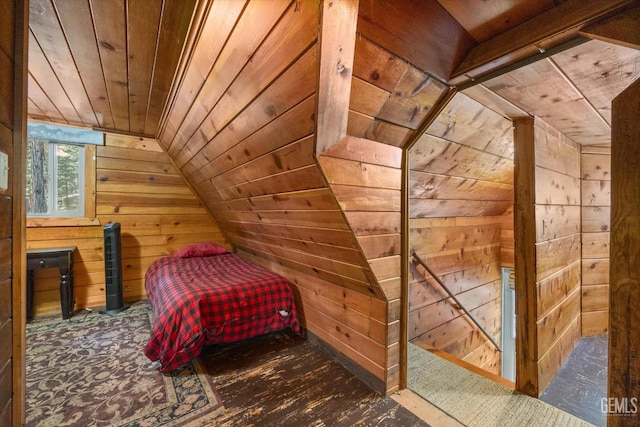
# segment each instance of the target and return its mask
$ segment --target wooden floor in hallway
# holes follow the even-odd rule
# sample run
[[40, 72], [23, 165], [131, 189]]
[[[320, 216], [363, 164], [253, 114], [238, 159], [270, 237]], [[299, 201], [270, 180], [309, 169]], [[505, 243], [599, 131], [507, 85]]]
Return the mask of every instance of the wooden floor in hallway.
[[602, 410], [602, 399], [607, 397], [607, 377], [608, 343], [607, 335], [594, 336], [581, 338], [570, 356], [560, 369], [555, 377], [540, 397], [541, 400], [576, 416], [597, 426], [606, 426], [606, 415]]

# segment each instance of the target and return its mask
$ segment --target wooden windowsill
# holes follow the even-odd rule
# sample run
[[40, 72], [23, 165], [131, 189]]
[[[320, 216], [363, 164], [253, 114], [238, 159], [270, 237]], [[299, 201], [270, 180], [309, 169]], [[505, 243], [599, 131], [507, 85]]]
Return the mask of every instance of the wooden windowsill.
[[84, 226], [100, 226], [101, 222], [98, 218], [80, 217], [69, 217], [63, 218], [59, 217], [55, 218], [51, 217], [43, 217], [39, 218], [27, 218], [26, 222], [27, 228], [46, 227], [61, 227], [65, 226], [69, 227], [73, 226], [77, 227]]

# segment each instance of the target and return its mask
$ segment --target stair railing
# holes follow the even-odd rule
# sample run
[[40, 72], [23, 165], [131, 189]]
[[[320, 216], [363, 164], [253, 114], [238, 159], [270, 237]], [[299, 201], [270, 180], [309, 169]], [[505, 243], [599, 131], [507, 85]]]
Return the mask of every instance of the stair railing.
[[484, 335], [495, 347], [498, 351], [502, 352], [501, 348], [495, 341], [486, 331], [476, 320], [471, 314], [460, 302], [456, 297], [447, 287], [444, 283], [428, 266], [416, 253], [413, 253], [413, 258], [427, 271], [429, 275], [433, 277], [436, 281], [446, 292], [455, 303], [467, 316], [477, 327]]

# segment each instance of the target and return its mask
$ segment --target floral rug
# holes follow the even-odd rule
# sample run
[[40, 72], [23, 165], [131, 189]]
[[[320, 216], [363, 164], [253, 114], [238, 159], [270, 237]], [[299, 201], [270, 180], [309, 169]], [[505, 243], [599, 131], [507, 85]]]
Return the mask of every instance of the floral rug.
[[36, 319], [27, 325], [26, 392], [26, 426], [204, 426], [225, 408], [212, 382], [197, 360], [169, 374], [163, 374], [153, 369], [143, 350], [150, 333], [151, 307], [145, 302], [140, 302], [114, 316], [85, 311], [75, 315], [69, 320], [54, 318]]

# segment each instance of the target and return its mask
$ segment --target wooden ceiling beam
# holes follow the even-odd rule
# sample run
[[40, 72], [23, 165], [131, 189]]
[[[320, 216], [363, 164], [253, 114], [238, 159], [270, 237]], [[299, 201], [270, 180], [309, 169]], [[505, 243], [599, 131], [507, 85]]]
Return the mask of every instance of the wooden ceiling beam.
[[580, 31], [580, 35], [588, 38], [595, 39], [619, 45], [640, 50], [640, 4], [630, 9], [623, 14], [619, 14], [613, 17], [600, 22], [595, 23], [584, 28]]
[[487, 74], [493, 73], [502, 68], [544, 52], [579, 36], [580, 29], [604, 17], [608, 17], [630, 4], [633, 0], [613, 0], [593, 2], [581, 0], [568, 0], [528, 21], [509, 30], [473, 48], [453, 73], [448, 83], [455, 86], [461, 85], [477, 79]]

